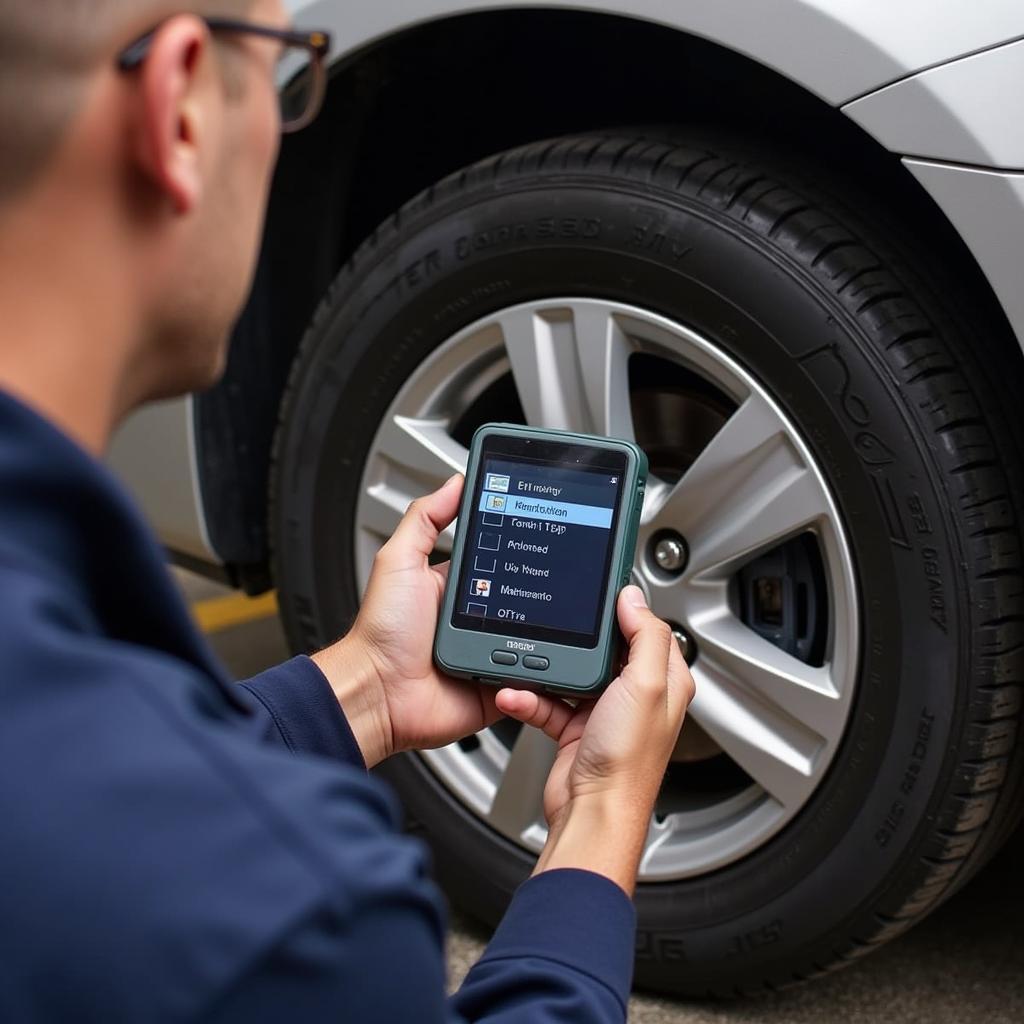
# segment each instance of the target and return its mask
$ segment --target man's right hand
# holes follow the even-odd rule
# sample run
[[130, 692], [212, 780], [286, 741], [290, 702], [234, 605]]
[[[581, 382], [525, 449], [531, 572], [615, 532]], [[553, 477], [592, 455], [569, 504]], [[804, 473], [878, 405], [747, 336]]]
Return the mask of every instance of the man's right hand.
[[620, 593], [617, 609], [620, 628], [629, 645], [628, 662], [598, 700], [572, 706], [557, 698], [506, 688], [497, 693], [496, 704], [501, 713], [541, 729], [558, 743], [558, 752], [545, 788], [544, 807], [550, 833], [535, 872], [561, 867], [583, 868], [608, 876], [630, 894], [634, 890], [636, 875], [657, 793], [694, 690], [692, 678], [668, 626], [651, 613], [638, 587], [628, 586]]

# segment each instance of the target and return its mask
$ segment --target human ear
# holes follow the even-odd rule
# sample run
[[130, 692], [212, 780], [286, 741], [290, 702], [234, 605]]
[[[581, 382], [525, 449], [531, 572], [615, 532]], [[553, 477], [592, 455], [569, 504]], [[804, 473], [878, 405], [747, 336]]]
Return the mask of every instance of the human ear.
[[140, 81], [141, 118], [137, 128], [137, 156], [144, 171], [160, 191], [172, 202], [176, 213], [185, 214], [195, 208], [203, 189], [202, 148], [209, 144], [209, 135], [216, 121], [211, 105], [219, 102], [219, 92], [209, 88], [209, 33], [203, 22], [193, 15], [180, 15], [168, 20], [157, 29], [142, 67]]

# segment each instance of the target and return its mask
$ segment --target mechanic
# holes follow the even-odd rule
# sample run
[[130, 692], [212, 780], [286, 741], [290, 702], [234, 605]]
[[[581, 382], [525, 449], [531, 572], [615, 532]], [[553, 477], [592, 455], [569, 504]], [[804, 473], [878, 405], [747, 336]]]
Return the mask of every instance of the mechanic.
[[[274, 71], [286, 38], [252, 31], [253, 26], [288, 27], [281, 0], [33, 0], [0, 0], [0, 727], [0, 1021], [311, 1021], [622, 1021], [630, 986], [634, 933], [632, 893], [654, 800], [693, 688], [676, 644], [633, 586], [622, 591], [617, 616], [629, 645], [628, 664], [598, 702], [579, 707], [511, 688], [496, 692], [440, 676], [431, 665], [431, 643], [444, 576], [427, 558], [457, 510], [461, 476], [414, 503], [376, 560], [361, 612], [351, 631], [334, 645], [237, 685], [229, 679], [192, 623], [151, 532], [100, 460], [116, 424], [142, 403], [213, 384], [224, 365], [227, 338], [250, 285], [281, 125]], [[398, 751], [442, 746], [505, 715], [542, 729], [560, 745], [544, 795], [550, 834], [533, 876], [520, 887], [485, 953], [450, 1000], [445, 997], [444, 914], [420, 841], [401, 836], [395, 799], [365, 771]]]

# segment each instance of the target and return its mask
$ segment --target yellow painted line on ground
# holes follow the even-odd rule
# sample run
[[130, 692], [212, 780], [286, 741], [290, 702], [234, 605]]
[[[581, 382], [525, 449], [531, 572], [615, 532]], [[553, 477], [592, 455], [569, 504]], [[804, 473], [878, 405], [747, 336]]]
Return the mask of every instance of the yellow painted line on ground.
[[193, 614], [201, 630], [208, 634], [220, 632], [235, 626], [275, 616], [278, 611], [276, 591], [271, 591], [254, 598], [239, 593], [195, 602], [191, 606]]

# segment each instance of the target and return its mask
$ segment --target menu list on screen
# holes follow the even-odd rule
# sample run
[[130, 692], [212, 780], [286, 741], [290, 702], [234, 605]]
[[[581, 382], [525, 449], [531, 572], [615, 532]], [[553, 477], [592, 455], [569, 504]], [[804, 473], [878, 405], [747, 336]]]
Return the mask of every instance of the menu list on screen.
[[481, 479], [468, 532], [454, 620], [478, 620], [479, 628], [517, 635], [530, 635], [530, 626], [578, 635], [583, 646], [593, 637], [606, 583], [607, 567], [615, 520], [615, 510], [622, 483], [621, 473], [605, 469], [585, 469], [513, 458], [483, 457]]

